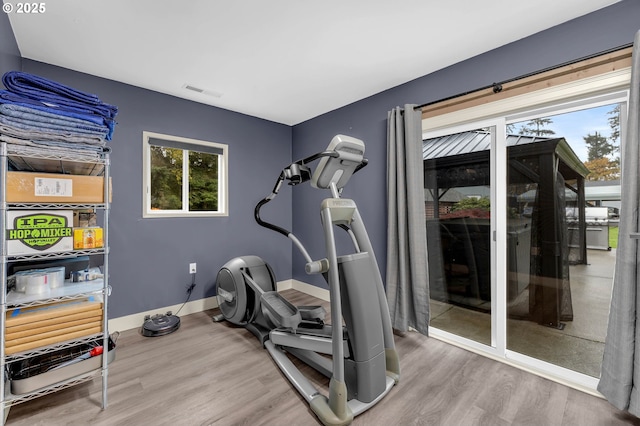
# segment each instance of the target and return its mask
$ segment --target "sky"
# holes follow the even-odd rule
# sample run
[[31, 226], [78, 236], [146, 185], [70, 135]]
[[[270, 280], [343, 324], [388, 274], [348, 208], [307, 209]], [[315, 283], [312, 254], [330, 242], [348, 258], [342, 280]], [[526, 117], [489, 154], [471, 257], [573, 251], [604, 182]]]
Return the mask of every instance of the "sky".
[[[611, 130], [608, 119], [612, 116], [608, 112], [612, 110], [616, 104], [612, 104], [558, 115], [544, 117], [552, 119], [553, 123], [545, 127], [555, 131], [555, 137], [564, 137], [583, 163], [588, 158], [586, 145], [583, 138], [589, 134], [593, 134], [597, 131], [603, 136], [608, 138], [611, 134]], [[524, 122], [515, 123], [517, 133]]]

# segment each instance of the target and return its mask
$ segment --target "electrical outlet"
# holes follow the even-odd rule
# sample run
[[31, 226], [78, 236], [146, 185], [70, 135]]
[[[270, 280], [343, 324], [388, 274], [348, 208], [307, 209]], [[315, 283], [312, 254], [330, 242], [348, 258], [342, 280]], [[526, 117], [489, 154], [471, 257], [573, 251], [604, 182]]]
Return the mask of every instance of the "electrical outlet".
[[189, 266], [189, 273], [191, 274], [195, 274], [196, 272], [196, 263], [190, 263]]

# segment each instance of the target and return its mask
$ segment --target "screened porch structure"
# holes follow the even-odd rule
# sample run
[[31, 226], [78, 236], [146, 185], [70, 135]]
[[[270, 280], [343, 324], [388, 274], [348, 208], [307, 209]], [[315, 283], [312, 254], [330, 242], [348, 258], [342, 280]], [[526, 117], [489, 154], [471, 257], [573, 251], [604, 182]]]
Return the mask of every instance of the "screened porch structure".
[[[587, 264], [584, 179], [589, 172], [563, 137], [552, 139], [509, 134], [506, 141], [508, 162], [507, 183], [507, 301], [520, 307], [508, 310], [510, 314], [551, 327], [562, 328], [562, 321], [571, 321], [573, 317], [569, 271], [569, 264]], [[491, 255], [490, 156], [491, 134], [485, 131], [473, 131], [423, 140], [424, 181], [430, 287], [431, 299], [482, 311], [491, 311]], [[566, 214], [569, 198], [577, 208], [577, 223], [568, 231]]]

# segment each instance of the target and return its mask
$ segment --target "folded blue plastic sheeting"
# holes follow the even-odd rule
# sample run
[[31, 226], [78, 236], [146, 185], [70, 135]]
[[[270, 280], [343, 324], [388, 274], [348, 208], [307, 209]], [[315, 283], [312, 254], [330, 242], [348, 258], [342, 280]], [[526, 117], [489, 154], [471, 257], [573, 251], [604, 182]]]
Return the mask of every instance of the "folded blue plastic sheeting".
[[[92, 142], [92, 139], [83, 138], [82, 140], [72, 141], [74, 140], [50, 140], [50, 139], [43, 141], [20, 138], [15, 137], [4, 134], [0, 134], [0, 141], [15, 145], [21, 145], [29, 147], [40, 147], [45, 146], [52, 150], [56, 150], [68, 152], [79, 151], [77, 150], [99, 153], [103, 152], [103, 145], [96, 142]], [[5, 128], [4, 126], [0, 125], [0, 129]], [[97, 154], [94, 158], [98, 158]]]
[[104, 139], [108, 130], [104, 127], [94, 128], [90, 128], [89, 126], [73, 125], [66, 125], [59, 123], [54, 123], [30, 120], [26, 118], [20, 118], [12, 117], [0, 114], [0, 123], [11, 125], [15, 127], [27, 130], [34, 129], [42, 131], [50, 131], [55, 132], [57, 131], [70, 134], [96, 136]]
[[43, 123], [56, 124], [67, 127], [92, 130], [98, 132], [107, 132], [108, 128], [103, 124], [97, 124], [93, 122], [76, 118], [63, 116], [57, 114], [13, 104], [0, 104], [0, 114], [11, 117], [34, 121]]
[[[27, 150], [30, 148], [35, 148], [46, 147], [49, 151], [64, 154], [77, 154], [80, 152], [84, 157], [98, 159], [103, 151], [102, 147], [86, 143], [89, 142], [85, 139], [81, 142], [54, 141], [50, 140], [42, 141], [34, 141], [10, 136], [0, 133], [0, 141], [15, 145], [21, 145]], [[2, 129], [1, 124], [0, 129]]]
[[10, 92], [20, 95], [24, 97], [42, 102], [47, 106], [64, 110], [69, 108], [73, 112], [78, 112], [78, 109], [87, 111], [102, 117], [106, 126], [109, 130], [106, 139], [110, 141], [115, 127], [115, 117], [118, 111], [117, 107], [103, 102], [95, 95], [83, 92], [65, 85], [32, 74], [16, 71], [11, 71], [3, 74], [2, 81], [6, 89]]
[[0, 90], [0, 104], [4, 104], [22, 106], [67, 117], [80, 119], [92, 122], [96, 124], [104, 124], [104, 117], [100, 116], [85, 108], [76, 108], [68, 107], [64, 109], [46, 104], [37, 100], [28, 98], [5, 90]]
[[36, 142], [40, 145], [46, 145], [46, 142], [57, 141], [90, 145], [94, 145], [102, 151], [102, 148], [105, 144], [105, 140], [101, 138], [84, 134], [80, 135], [74, 134], [70, 134], [67, 132], [60, 132], [42, 131], [34, 129], [25, 130], [6, 124], [0, 123], [0, 140], [6, 142], [15, 144], [32, 145]]
[[30, 122], [0, 115], [0, 134], [5, 134], [11, 136], [33, 140], [73, 140], [90, 139], [95, 143], [105, 144], [105, 140], [104, 133], [100, 134], [84, 130], [44, 127], [38, 126], [36, 122]]
[[16, 71], [10, 71], [5, 73], [2, 79], [4, 86], [10, 91], [39, 99], [44, 99], [50, 96], [56, 98], [60, 97], [88, 104], [97, 105], [102, 103], [96, 95], [83, 92], [48, 79], [24, 72]]

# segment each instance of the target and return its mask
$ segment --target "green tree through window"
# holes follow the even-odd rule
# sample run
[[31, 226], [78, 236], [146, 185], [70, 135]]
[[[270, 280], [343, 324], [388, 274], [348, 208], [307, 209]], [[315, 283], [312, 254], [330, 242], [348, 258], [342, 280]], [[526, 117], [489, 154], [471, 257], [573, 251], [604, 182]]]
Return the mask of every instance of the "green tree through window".
[[181, 209], [182, 203], [182, 179], [183, 165], [182, 150], [157, 146], [151, 146], [151, 208], [155, 210], [174, 210]]
[[616, 148], [608, 139], [596, 131], [594, 134], [588, 134], [583, 138], [588, 149], [588, 161], [591, 161], [602, 158], [607, 157], [615, 152]]
[[552, 119], [548, 118], [534, 118], [523, 125], [520, 129], [519, 133], [520, 135], [535, 136], [542, 137], [555, 135], [555, 131], [551, 129], [545, 128], [553, 123]]
[[226, 215], [226, 145], [144, 132], [143, 140], [145, 149], [145, 190], [144, 213], [145, 217], [162, 216], [215, 215]]
[[189, 189], [189, 211], [213, 211], [218, 210], [218, 155], [194, 151], [189, 151]]

